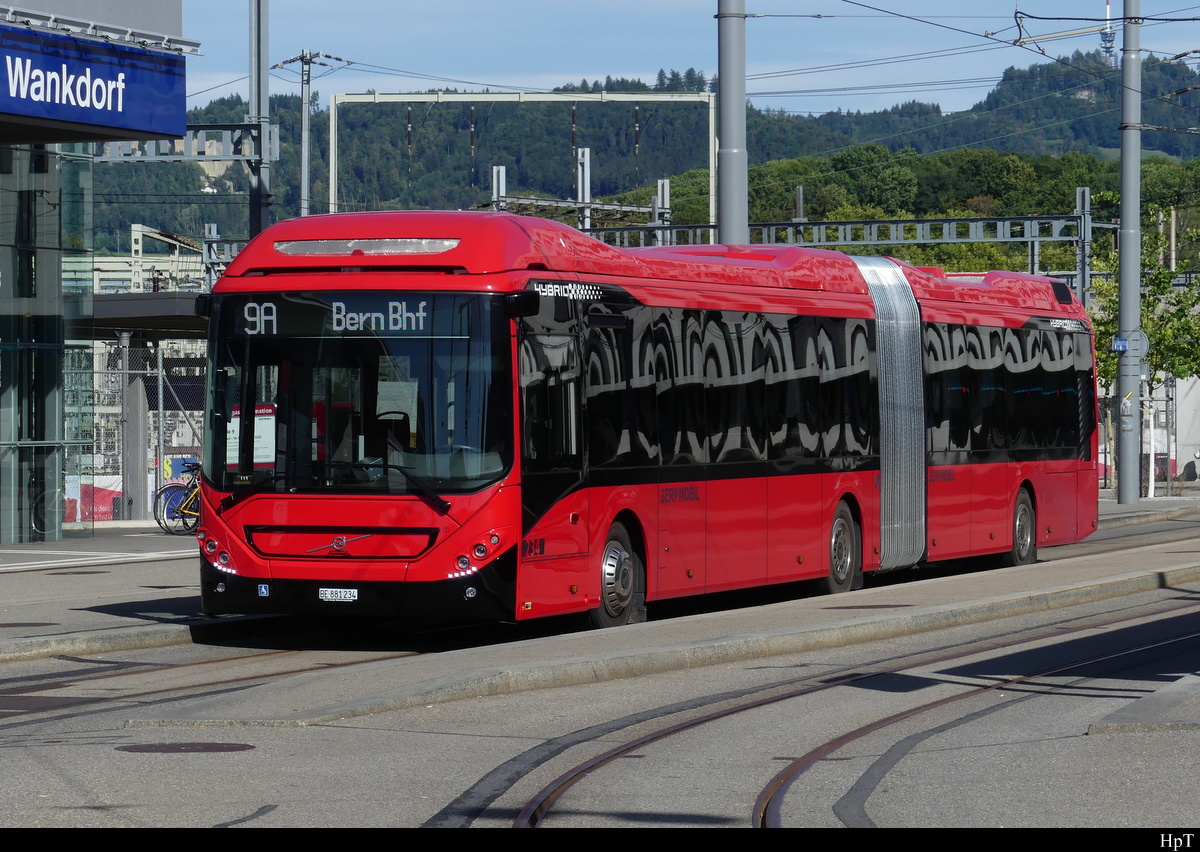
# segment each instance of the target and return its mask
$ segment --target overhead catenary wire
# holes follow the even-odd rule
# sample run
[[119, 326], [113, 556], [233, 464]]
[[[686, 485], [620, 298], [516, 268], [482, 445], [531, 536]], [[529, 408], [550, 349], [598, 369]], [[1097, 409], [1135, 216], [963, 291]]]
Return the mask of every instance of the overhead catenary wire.
[[[1012, 43], [998, 38], [996, 33], [976, 33], [945, 22], [995, 19], [996, 15], [959, 15], [916, 17], [849, 0], [845, 0], [849, 5], [868, 10], [869, 14], [754, 15], [758, 17], [787, 18], [885, 18], [900, 17], [970, 35], [974, 38], [987, 38], [991, 43], [978, 46], [969, 45], [853, 63], [785, 70], [752, 75], [747, 78], [763, 81], [796, 75], [807, 75], [857, 67], [877, 67], [884, 64], [900, 64], [931, 58], [942, 58], [1013, 47]], [[935, 89], [942, 91], [983, 88], [988, 78], [962, 78], [964, 79], [915, 81], [909, 84], [897, 83], [755, 92], [748, 93], [750, 97], [767, 98], [829, 94], [856, 97], [882, 93], [925, 93]], [[542, 91], [534, 88], [507, 84], [487, 83], [346, 59], [346, 65], [326, 72], [321, 77], [352, 66], [357, 71], [385, 76], [404, 77], [452, 85], [475, 86], [515, 91]], [[927, 125], [877, 137], [874, 141], [902, 138], [906, 135], [935, 131], [955, 122], [970, 119], [970, 115], [954, 113]], [[1004, 134], [925, 152], [931, 154], [994, 142], [1034, 130]], [[1170, 17], [1173, 13], [1156, 16], [1142, 16], [1147, 21], [1174, 21], [1199, 19]], [[1045, 16], [1020, 13], [1030, 20], [1070, 20], [1062, 16]], [[826, 155], [842, 148], [818, 152], [816, 156]], [[1019, 105], [1007, 104], [999, 109], [1016, 109]], [[1041, 55], [1046, 55], [1041, 51], [1023, 46]], [[1106, 114], [1106, 110], [1091, 116]], [[1087, 69], [1073, 69], [1086, 73]]]

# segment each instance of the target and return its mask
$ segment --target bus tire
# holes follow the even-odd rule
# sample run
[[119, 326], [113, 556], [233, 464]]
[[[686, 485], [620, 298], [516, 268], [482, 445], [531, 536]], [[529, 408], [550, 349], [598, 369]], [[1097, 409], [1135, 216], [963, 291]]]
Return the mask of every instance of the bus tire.
[[1003, 564], [1009, 567], [1032, 564], [1037, 561], [1037, 528], [1036, 513], [1028, 489], [1022, 488], [1018, 494], [1013, 514], [1011, 550], [1003, 556]]
[[829, 572], [824, 582], [825, 590], [831, 594], [853, 591], [863, 586], [861, 532], [848, 505], [843, 500], [838, 505], [833, 517], [830, 533]]
[[592, 628], [607, 628], [646, 621], [645, 600], [645, 575], [642, 562], [624, 525], [618, 522], [611, 527], [600, 557], [601, 602], [599, 608], [588, 611], [588, 621]]

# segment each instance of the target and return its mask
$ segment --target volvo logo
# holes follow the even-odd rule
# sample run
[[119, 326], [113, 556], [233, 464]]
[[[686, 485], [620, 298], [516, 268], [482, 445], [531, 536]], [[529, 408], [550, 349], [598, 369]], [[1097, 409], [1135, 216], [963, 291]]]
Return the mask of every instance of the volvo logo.
[[372, 537], [374, 534], [365, 534], [356, 537], [350, 538], [344, 535], [335, 536], [328, 545], [323, 545], [304, 551], [307, 553], [312, 553], [320, 551], [329, 550], [339, 553], [343, 553], [347, 544], [367, 538]]

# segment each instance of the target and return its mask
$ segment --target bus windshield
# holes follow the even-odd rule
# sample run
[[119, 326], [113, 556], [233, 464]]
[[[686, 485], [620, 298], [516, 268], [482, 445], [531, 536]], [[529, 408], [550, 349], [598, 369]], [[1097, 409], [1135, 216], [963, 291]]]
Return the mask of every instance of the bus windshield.
[[374, 291], [305, 293], [229, 294], [214, 299], [211, 332], [204, 474], [213, 487], [236, 494], [248, 491], [422, 494], [440, 503], [440, 494], [472, 492], [500, 480], [512, 465], [512, 388], [509, 326], [500, 297], [492, 295]]

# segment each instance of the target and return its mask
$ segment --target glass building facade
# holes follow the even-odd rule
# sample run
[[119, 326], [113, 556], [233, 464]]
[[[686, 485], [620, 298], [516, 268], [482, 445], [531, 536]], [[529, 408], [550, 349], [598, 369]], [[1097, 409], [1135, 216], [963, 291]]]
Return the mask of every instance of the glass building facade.
[[92, 444], [92, 159], [87, 144], [0, 145], [0, 544], [53, 540], [72, 535], [90, 535], [94, 510], [91, 478]]
[[[200, 44], [182, 37], [182, 2], [173, 0], [25, 0], [19, 14], [0, 20], [0, 237], [0, 545], [55, 540], [74, 535], [91, 535], [93, 520], [115, 517], [113, 491], [94, 487], [93, 288], [93, 155], [97, 143], [180, 138], [186, 130], [185, 54], [196, 52]], [[95, 495], [106, 494], [107, 507]]]

